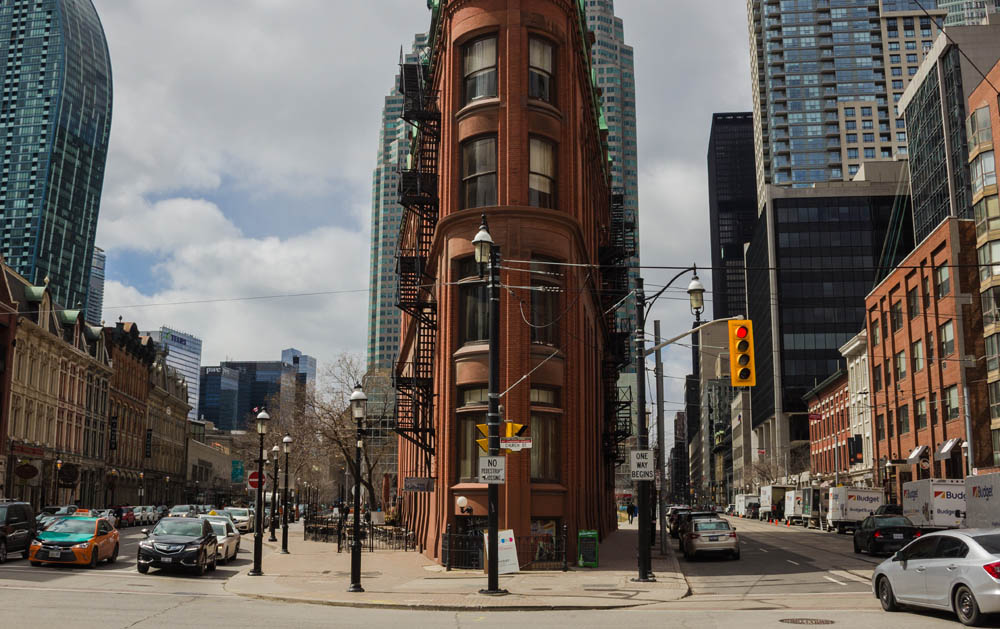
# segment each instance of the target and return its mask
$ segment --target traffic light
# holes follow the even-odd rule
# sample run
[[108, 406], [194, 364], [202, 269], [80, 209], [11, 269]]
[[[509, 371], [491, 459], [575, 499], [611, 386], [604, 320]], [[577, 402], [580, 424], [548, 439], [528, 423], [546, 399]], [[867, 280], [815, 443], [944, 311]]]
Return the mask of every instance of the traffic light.
[[489, 432], [488, 428], [488, 424], [477, 424], [476, 426], [479, 431], [484, 437], [476, 440], [478, 445], [484, 453], [489, 454], [488, 436]]
[[504, 429], [505, 427], [504, 437], [507, 438], [521, 437], [527, 428], [527, 425], [519, 424], [512, 422], [504, 422]]
[[754, 347], [752, 324], [751, 320], [730, 320], [728, 323], [730, 356], [731, 386], [738, 387], [754, 386], [756, 381], [755, 372]]

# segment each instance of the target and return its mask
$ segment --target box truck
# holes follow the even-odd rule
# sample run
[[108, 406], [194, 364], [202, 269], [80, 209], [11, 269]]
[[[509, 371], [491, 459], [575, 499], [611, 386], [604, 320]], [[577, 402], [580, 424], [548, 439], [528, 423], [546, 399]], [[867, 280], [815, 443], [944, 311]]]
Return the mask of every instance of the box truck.
[[799, 524], [802, 520], [802, 490], [796, 489], [786, 491], [785, 496], [784, 518], [786, 523]]
[[802, 502], [802, 525], [808, 528], [813, 526], [822, 529], [825, 524], [825, 519], [828, 508], [828, 501], [829, 497], [828, 492], [819, 488], [807, 488], [802, 490], [803, 499]]
[[759, 518], [762, 520], [779, 520], [784, 518], [784, 505], [786, 492], [793, 490], [793, 486], [785, 485], [772, 485], [762, 487], [760, 493], [760, 513]]
[[969, 528], [1000, 528], [1000, 473], [970, 476], [965, 479], [965, 486], [966, 508], [964, 515], [964, 527]]
[[853, 531], [860, 523], [884, 503], [884, 495], [882, 489], [870, 489], [847, 487], [829, 487], [829, 506], [827, 522], [830, 529], [835, 529], [837, 533], [842, 534], [849, 529]]
[[965, 481], [960, 479], [925, 479], [903, 483], [903, 498], [902, 503], [903, 515], [911, 520], [916, 527], [928, 529], [959, 528], [963, 522], [962, 516], [966, 510], [966, 502]]
[[735, 498], [736, 514], [742, 517], [746, 517], [748, 507], [753, 504], [760, 504], [759, 496], [750, 494], [737, 494]]

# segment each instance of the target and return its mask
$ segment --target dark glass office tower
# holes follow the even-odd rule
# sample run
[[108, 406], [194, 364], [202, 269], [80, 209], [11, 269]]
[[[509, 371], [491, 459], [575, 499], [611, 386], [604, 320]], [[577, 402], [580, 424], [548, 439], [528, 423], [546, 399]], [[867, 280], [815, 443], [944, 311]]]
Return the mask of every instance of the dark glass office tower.
[[17, 272], [38, 286], [48, 276], [54, 300], [69, 307], [86, 307], [111, 120], [112, 86], [110, 58], [102, 26], [91, 0], [6, 0], [0, 3], [0, 55], [5, 61], [3, 89], [0, 98], [0, 132], [3, 136], [3, 169], [0, 184], [0, 253]]
[[713, 318], [723, 318], [746, 313], [746, 286], [744, 270], [744, 245], [750, 241], [758, 214], [754, 160], [753, 112], [713, 114], [707, 159], [708, 167], [710, 227], [712, 254], [712, 288]]

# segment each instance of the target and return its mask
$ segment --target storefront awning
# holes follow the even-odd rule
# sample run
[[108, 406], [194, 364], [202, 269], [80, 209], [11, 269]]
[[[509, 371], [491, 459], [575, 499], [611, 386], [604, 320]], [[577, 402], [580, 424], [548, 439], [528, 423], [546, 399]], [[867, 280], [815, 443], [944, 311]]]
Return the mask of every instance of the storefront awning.
[[962, 438], [952, 438], [942, 444], [935, 454], [934, 457], [935, 460], [947, 460], [952, 456], [954, 449], [962, 443]]
[[918, 463], [921, 458], [925, 457], [928, 451], [928, 447], [925, 445], [920, 445], [913, 449], [907, 458], [907, 463], [912, 464]]

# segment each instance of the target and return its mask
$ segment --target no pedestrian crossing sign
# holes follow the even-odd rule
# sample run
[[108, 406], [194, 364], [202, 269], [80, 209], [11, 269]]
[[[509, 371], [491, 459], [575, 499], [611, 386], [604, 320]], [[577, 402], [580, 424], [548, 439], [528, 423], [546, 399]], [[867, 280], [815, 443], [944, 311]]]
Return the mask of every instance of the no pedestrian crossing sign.
[[651, 481], [655, 479], [655, 468], [652, 450], [632, 450], [630, 464], [630, 480]]
[[479, 459], [479, 482], [487, 484], [505, 484], [505, 464], [506, 458], [503, 456], [481, 456]]

